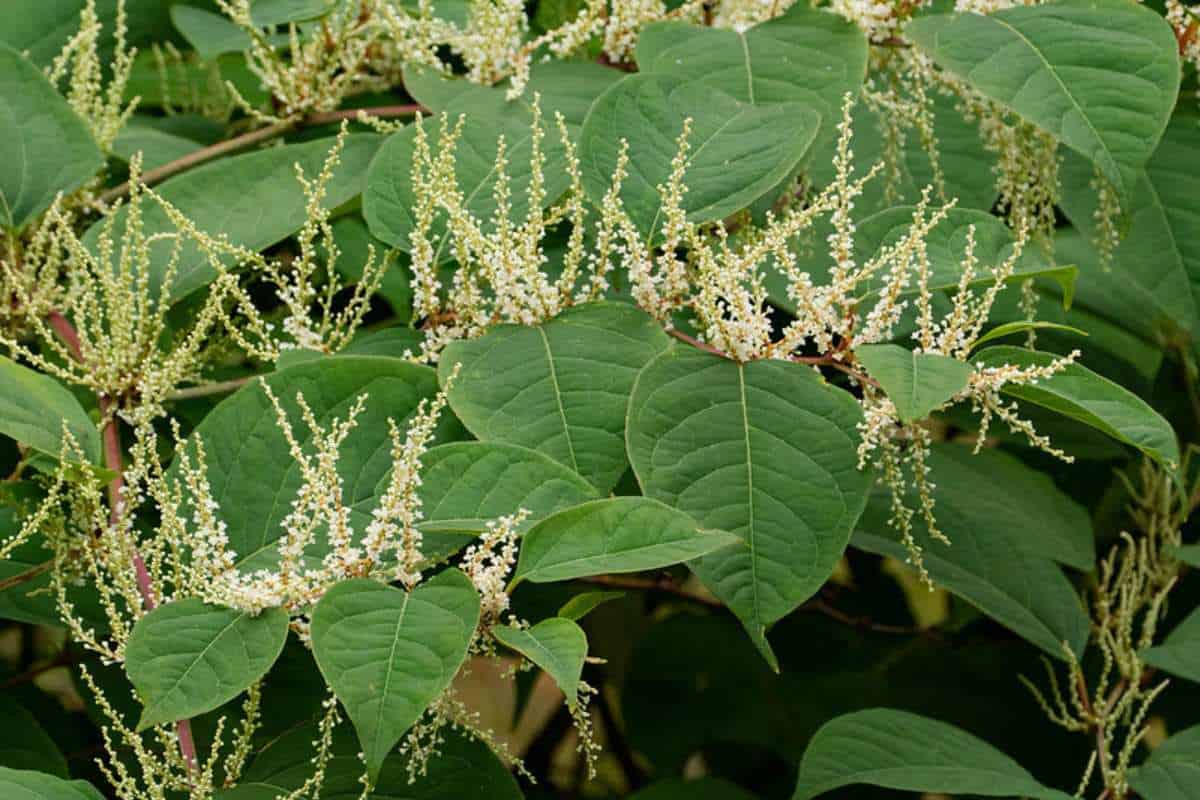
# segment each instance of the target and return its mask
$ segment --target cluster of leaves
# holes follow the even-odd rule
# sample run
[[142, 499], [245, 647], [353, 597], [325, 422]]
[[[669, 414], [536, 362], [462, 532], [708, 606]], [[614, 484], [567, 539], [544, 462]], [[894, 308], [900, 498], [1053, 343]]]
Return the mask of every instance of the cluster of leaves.
[[191, 0], [7, 0], [0, 36], [0, 387], [0, 707], [0, 796], [48, 800], [634, 797], [638, 800], [869, 797], [900, 791], [973, 796], [1200, 799], [1200, 559], [1190, 520], [1200, 501], [1200, 173], [1197, 12], [1176, 2], [943, 0]]

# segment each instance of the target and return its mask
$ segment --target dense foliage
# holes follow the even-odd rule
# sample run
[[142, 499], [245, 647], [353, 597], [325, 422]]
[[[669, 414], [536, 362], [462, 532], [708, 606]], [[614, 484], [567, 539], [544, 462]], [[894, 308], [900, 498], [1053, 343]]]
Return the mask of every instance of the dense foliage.
[[196, 0], [6, 0], [0, 18], [0, 755], [0, 797], [24, 800], [297, 800], [301, 798], [746, 800], [939, 796], [1200, 800], [1200, 578], [1200, 549], [1188, 521], [1200, 501], [1197, 335], [1200, 331], [1200, 8], [1161, 0]]

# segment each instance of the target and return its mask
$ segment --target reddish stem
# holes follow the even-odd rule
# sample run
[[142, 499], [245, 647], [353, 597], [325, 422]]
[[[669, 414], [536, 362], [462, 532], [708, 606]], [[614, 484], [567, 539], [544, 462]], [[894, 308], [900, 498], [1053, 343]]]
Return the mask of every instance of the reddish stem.
[[[115, 527], [119, 522], [122, 511], [123, 467], [118, 416], [114, 399], [105, 394], [98, 394], [98, 405], [105, 424], [102, 434], [105, 465], [114, 475], [108, 486], [108, 494], [110, 505], [110, 526]], [[151, 577], [144, 561], [135, 546], [132, 550], [131, 557], [135, 573], [135, 579], [146, 611], [152, 610], [158, 605]], [[64, 342], [76, 360], [81, 361], [83, 356], [80, 339], [72, 324], [61, 312], [52, 311], [47, 316], [50, 325]], [[194, 742], [189, 719], [177, 721], [176, 727], [181, 753], [190, 771], [195, 769], [197, 762]]]

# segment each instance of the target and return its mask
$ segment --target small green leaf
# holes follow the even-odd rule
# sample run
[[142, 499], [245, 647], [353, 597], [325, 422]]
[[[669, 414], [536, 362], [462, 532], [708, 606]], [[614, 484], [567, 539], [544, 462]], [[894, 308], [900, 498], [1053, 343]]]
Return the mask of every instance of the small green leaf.
[[338, 584], [326, 593], [313, 612], [311, 630], [314, 656], [323, 675], [346, 710], [357, 731], [371, 781], [378, 779], [384, 760], [401, 737], [449, 685], [465, 658], [480, 617], [480, 597], [468, 577], [452, 567], [408, 592], [366, 579], [355, 579]]
[[[0, 229], [19, 230], [50, 206], [58, 192], [70, 194], [98, 173], [103, 166], [103, 156], [87, 127], [36, 66], [15, 50], [0, 43]], [[9, 8], [4, 16], [20, 13]]]
[[630, 459], [644, 493], [686, 513], [705, 528], [734, 532], [743, 542], [689, 564], [705, 584], [734, 611], [769, 664], [777, 665], [766, 638], [767, 629], [813, 595], [834, 571], [868, 496], [872, 475], [857, 468], [859, 405], [850, 394], [827, 384], [808, 367], [788, 362], [768, 360], [740, 364], [691, 348], [673, 347], [651, 362], [640, 375], [629, 404], [627, 440]]
[[492, 633], [500, 643], [520, 653], [551, 676], [565, 695], [568, 705], [573, 709], [577, 704], [577, 697], [588, 646], [586, 634], [574, 621], [560, 617], [552, 617], [541, 622], [528, 629], [500, 626], [493, 627]]
[[610, 491], [627, 468], [624, 439], [627, 402], [639, 370], [670, 342], [657, 323], [638, 309], [620, 303], [598, 303], [575, 307], [539, 327], [497, 326], [478, 339], [454, 341], [442, 354], [439, 369], [443, 382], [454, 365], [461, 362], [461, 371], [448, 392], [449, 406], [478, 439], [519, 445], [539, 450], [583, 476], [601, 492]]
[[1129, 783], [1143, 800], [1200, 800], [1200, 724], [1173, 734], [1163, 743], [1151, 751], [1146, 761], [1129, 772]]
[[1197, 608], [1174, 628], [1161, 644], [1144, 650], [1141, 655], [1143, 661], [1152, 666], [1157, 667], [1173, 675], [1200, 683], [1200, 608]]
[[941, 66], [962, 78], [977, 91], [1006, 106], [1093, 162], [1125, 198], [1134, 190], [1135, 171], [1147, 161], [1159, 141], [1176, 100], [1180, 77], [1178, 49], [1170, 26], [1154, 10], [1119, 0], [1067, 0], [1036, 6], [1022, 6], [985, 15], [973, 13], [932, 15], [916, 18], [905, 28], [905, 36]]
[[144, 707], [138, 729], [189, 718], [214, 709], [234, 698], [267, 673], [281, 653], [288, 631], [288, 614], [281, 609], [269, 609], [256, 616], [237, 610], [205, 603], [198, 598], [187, 598], [162, 605], [142, 617], [134, 627], [125, 650], [127, 675], [141, 697]]
[[618, 591], [595, 591], [585, 592], [574, 596], [559, 609], [557, 616], [574, 621], [578, 621], [602, 604], [624, 597], [626, 592]]
[[51, 457], [57, 459], [62, 452], [64, 425], [89, 462], [95, 464], [100, 462], [101, 444], [98, 430], [73, 394], [55, 379], [23, 366], [0, 355], [0, 433]]
[[222, 14], [186, 5], [172, 5], [170, 12], [172, 21], [176, 28], [203, 60], [211, 60], [222, 54], [239, 52], [250, 48], [253, 44], [250, 34]]
[[911, 422], [924, 418], [965, 389], [974, 370], [969, 363], [936, 353], [916, 353], [894, 344], [863, 345], [855, 349], [856, 358], [866, 367], [869, 374], [877, 380], [894, 405], [902, 421]]
[[[1072, 364], [1053, 376], [1032, 384], [1008, 385], [1002, 391], [1020, 400], [1045, 407], [1098, 429], [1117, 440], [1138, 448], [1170, 469], [1179, 464], [1179, 450], [1175, 434], [1169, 423], [1144, 401], [1121, 386], [1078, 364]], [[1007, 346], [994, 346], [980, 351], [975, 357], [976, 365], [987, 368], [1012, 365], [1024, 368], [1048, 366], [1058, 357], [1053, 354]]]
[[524, 537], [515, 578], [540, 583], [610, 573], [634, 572], [661, 568], [685, 561], [727, 546], [742, 546], [736, 537], [719, 531], [703, 531], [690, 517], [655, 500], [641, 497], [616, 497], [590, 502], [556, 513], [534, 526]]
[[902, 711], [887, 709], [873, 709], [844, 715], [825, 724], [810, 741], [800, 764], [798, 784], [792, 800], [807, 800], [844, 786], [864, 784], [905, 791], [1009, 797], [1027, 797], [1039, 800], [1069, 800], [1070, 795], [1041, 785], [1018, 763], [984, 741], [952, 725]]
[[658, 186], [667, 184], [686, 118], [691, 120], [685, 179], [688, 190], [681, 200], [690, 222], [701, 223], [719, 219], [747, 207], [793, 173], [816, 135], [822, 117], [806, 105], [793, 103], [753, 106], [702, 83], [671, 76], [643, 73], [628, 76], [597, 98], [584, 122], [579, 148], [584, 187], [592, 201], [599, 203], [610, 187], [623, 141], [628, 141], [629, 173], [621, 187], [621, 200], [640, 232], [654, 237], [663, 221]]
[[11, 769], [6, 767], [0, 767], [0, 796], [13, 800], [104, 800], [104, 796], [91, 784], [83, 780], [68, 781], [58, 777], [35, 771]]
[[1181, 561], [1195, 567], [1200, 567], [1200, 544], [1183, 545], [1175, 550], [1175, 555]]
[[0, 716], [6, 723], [0, 730], [0, 764], [15, 769], [34, 770], [67, 779], [69, 773], [67, 761], [54, 740], [30, 710], [19, 704], [14, 697], [0, 697]]
[[1038, 321], [1015, 321], [998, 325], [987, 332], [977, 339], [974, 346], [976, 348], [987, 342], [1015, 334], [1039, 330], [1058, 330], [1081, 336], [1088, 336], [1087, 332], [1071, 326], [1057, 323]]

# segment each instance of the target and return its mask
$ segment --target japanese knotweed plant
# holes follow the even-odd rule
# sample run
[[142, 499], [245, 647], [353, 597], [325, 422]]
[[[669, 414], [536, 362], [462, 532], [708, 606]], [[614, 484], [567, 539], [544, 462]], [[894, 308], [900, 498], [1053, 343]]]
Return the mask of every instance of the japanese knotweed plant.
[[0, 795], [43, 800], [618, 797], [652, 800], [944, 795], [1159, 800], [1200, 797], [1200, 631], [1193, 513], [1197, 505], [1200, 121], [1195, 104], [1197, 29], [1192, 8], [1117, 0], [931, 3], [611, 0], [221, 0], [191, 3], [9, 0], [0, 34], [0, 699]]

